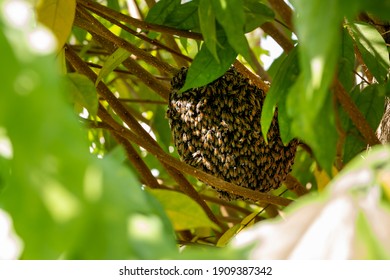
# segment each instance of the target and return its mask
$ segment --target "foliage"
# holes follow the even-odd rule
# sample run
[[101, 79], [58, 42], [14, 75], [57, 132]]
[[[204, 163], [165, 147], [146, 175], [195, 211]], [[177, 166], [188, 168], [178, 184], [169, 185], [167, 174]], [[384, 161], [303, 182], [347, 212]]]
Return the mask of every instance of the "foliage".
[[[40, 0], [35, 6], [26, 0], [4, 0], [1, 6], [0, 29], [2, 100], [0, 104], [0, 208], [10, 215], [16, 232], [23, 244], [18, 259], [98, 259], [237, 258], [257, 257], [266, 258], [388, 258], [390, 253], [387, 230], [377, 225], [389, 223], [389, 147], [365, 149], [380, 144], [375, 132], [384, 113], [385, 101], [388, 96], [389, 36], [390, 7], [387, 1], [293, 0], [290, 6], [280, 0], [188, 1], [171, 0], [149, 1], [132, 1]], [[277, 107], [281, 134], [284, 143], [298, 137], [301, 142], [292, 172], [280, 189], [267, 194], [246, 190], [193, 168], [180, 161], [171, 139], [171, 134], [165, 114], [172, 76], [182, 67], [190, 67], [183, 90], [207, 84], [224, 74], [232, 64], [258, 86], [268, 92], [262, 111], [262, 133], [266, 135]], [[284, 50], [267, 72], [258, 56], [266, 51], [259, 42], [266, 36], [272, 37]], [[349, 244], [342, 253], [311, 255], [312, 249], [326, 243], [333, 250], [341, 244]], [[248, 201], [223, 201], [210, 186], [244, 196]], [[329, 241], [329, 233], [344, 222], [348, 221], [343, 228], [350, 233]], [[249, 235], [255, 246], [240, 247], [229, 241]], [[341, 216], [333, 206], [340, 201], [345, 202]], [[294, 234], [284, 235], [294, 229]]]

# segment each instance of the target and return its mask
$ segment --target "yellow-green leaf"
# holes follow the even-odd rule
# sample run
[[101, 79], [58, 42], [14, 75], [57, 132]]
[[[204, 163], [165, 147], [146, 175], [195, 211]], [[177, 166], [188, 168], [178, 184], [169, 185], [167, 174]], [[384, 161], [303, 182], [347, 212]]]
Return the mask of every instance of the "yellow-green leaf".
[[258, 214], [259, 216], [259, 213], [257, 212], [253, 212], [247, 216], [242, 220], [240, 224], [244, 226], [245, 227], [249, 226], [254, 224], [255, 219]]
[[40, 0], [36, 6], [38, 18], [38, 20], [52, 31], [55, 36], [57, 40], [58, 45], [58, 49], [61, 49], [67, 40], [71, 30], [75, 16], [76, 4], [76, 0]]
[[216, 229], [220, 229], [217, 225], [211, 221], [201, 207], [197, 203], [187, 196], [181, 193], [175, 191], [165, 190], [156, 190], [150, 190], [151, 194], [162, 204], [175, 229], [176, 230], [180, 230], [193, 229], [201, 227], [210, 227]]
[[96, 86], [102, 79], [108, 75], [118, 66], [125, 60], [130, 56], [130, 53], [126, 50], [122, 48], [118, 48], [115, 52], [110, 55], [100, 71], [95, 83]]
[[227, 230], [219, 239], [217, 243], [217, 247], [222, 247], [226, 246], [229, 241], [235, 236], [242, 227], [242, 225], [241, 224], [237, 224]]

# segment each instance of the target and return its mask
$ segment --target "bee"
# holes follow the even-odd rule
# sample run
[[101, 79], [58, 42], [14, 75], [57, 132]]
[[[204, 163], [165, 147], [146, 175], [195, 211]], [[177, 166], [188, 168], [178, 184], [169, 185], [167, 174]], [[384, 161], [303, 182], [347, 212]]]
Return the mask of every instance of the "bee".
[[[170, 95], [168, 106], [167, 115], [172, 132], [174, 141], [181, 159], [191, 165], [225, 180], [230, 181], [242, 187], [258, 190], [262, 192], [277, 188], [291, 170], [296, 149], [297, 143], [291, 142], [284, 146], [280, 138], [276, 110], [268, 133], [269, 143], [265, 143], [261, 131], [260, 121], [261, 109], [265, 96], [264, 92], [239, 73], [232, 67], [221, 77], [208, 85], [188, 90], [183, 93], [178, 93], [185, 80], [187, 69], [183, 68], [173, 78], [171, 82], [172, 89]], [[236, 195], [220, 191], [221, 195], [228, 199], [238, 199], [243, 198]]]

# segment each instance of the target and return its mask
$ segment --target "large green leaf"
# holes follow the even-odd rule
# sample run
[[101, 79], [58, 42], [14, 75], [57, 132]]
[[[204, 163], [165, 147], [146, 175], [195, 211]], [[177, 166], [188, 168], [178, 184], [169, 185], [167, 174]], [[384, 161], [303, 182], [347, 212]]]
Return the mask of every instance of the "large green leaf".
[[305, 112], [305, 117], [312, 121], [319, 114], [328, 93], [328, 88], [334, 77], [335, 68], [339, 54], [339, 49], [334, 46], [339, 46], [341, 36], [340, 25], [344, 16], [352, 14], [356, 11], [357, 7], [356, 1], [346, 3], [345, 1], [332, 0], [328, 1], [316, 0], [311, 1], [295, 0], [291, 3], [293, 3], [295, 10], [294, 22], [299, 41], [300, 49], [300, 60], [303, 77], [302, 86], [303, 94], [300, 95], [299, 110], [303, 111], [309, 108], [311, 109]]
[[315, 157], [323, 169], [331, 176], [332, 172], [332, 167], [336, 154], [336, 147], [338, 136], [335, 125], [335, 120], [331, 93], [326, 95], [326, 99], [322, 101], [322, 106], [317, 115], [313, 117], [310, 113], [311, 108], [309, 104], [302, 102], [303, 96], [305, 93], [304, 78], [302, 73], [291, 88], [288, 94], [286, 104], [287, 112], [292, 121], [291, 124], [291, 130], [293, 135], [307, 144], [312, 148]]
[[[98, 159], [90, 155], [85, 135], [65, 96], [65, 89], [53, 55], [38, 55], [32, 52], [24, 39], [25, 31], [33, 26], [27, 26], [17, 30], [11, 26], [4, 27], [14, 40], [10, 44], [0, 31], [0, 47], [2, 51], [2, 61], [8, 65], [0, 70], [0, 77], [4, 92], [0, 106], [0, 126], [11, 143], [12, 154], [5, 167], [9, 170], [6, 187], [0, 194], [0, 207], [11, 215], [17, 234], [22, 238], [24, 246], [22, 259], [56, 259], [60, 258], [87, 259], [164, 258], [175, 255], [177, 251], [171, 226], [160, 205], [149, 194], [142, 190], [140, 183], [125, 165], [111, 159]], [[137, 222], [140, 216], [155, 222], [143, 226]], [[15, 56], [15, 43], [24, 53], [19, 56]], [[150, 232], [153, 236], [141, 236], [140, 231]], [[137, 248], [136, 244], [142, 244], [143, 248]]]

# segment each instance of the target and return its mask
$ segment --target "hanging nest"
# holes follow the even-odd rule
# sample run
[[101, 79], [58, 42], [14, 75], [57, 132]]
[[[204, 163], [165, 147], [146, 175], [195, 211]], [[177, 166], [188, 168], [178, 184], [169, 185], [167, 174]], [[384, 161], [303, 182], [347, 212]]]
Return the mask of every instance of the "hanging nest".
[[[265, 97], [265, 93], [232, 67], [221, 77], [206, 86], [191, 89], [182, 93], [178, 93], [184, 84], [188, 68], [183, 68], [172, 78], [169, 105], [167, 113], [175, 145], [182, 160], [188, 164], [224, 180], [245, 188], [265, 192], [278, 188], [291, 170], [293, 163], [298, 141], [294, 139], [284, 147], [280, 135], [276, 111], [267, 135], [268, 145], [262, 135], [260, 122], [261, 112]], [[221, 196], [229, 200], [241, 198], [220, 190], [218, 190]]]

